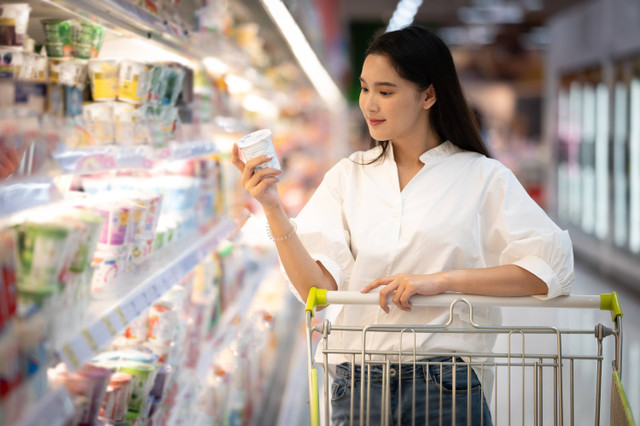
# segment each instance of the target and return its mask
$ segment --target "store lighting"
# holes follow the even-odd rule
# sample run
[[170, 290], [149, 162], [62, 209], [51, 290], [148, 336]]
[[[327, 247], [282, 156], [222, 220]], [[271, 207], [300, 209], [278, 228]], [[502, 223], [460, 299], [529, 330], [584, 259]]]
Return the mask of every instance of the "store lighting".
[[254, 94], [248, 94], [243, 100], [242, 106], [248, 111], [258, 113], [264, 116], [272, 119], [276, 119], [279, 114], [279, 110], [277, 106], [272, 102], [262, 97], [258, 96]]
[[226, 74], [229, 70], [229, 66], [225, 63], [219, 59], [215, 57], [205, 57], [202, 61], [204, 66], [209, 73], [216, 75], [222, 75]]
[[248, 80], [242, 77], [233, 74], [229, 74], [225, 76], [225, 81], [228, 87], [229, 92], [232, 94], [241, 94], [250, 92], [253, 88], [253, 84]]
[[190, 68], [198, 68], [198, 64], [192, 60], [163, 48], [156, 44], [137, 38], [121, 37], [115, 39], [105, 40], [99, 54], [100, 59], [121, 59], [124, 57], [138, 61], [151, 63], [166, 62], [174, 62]]
[[413, 21], [418, 9], [422, 3], [422, 0], [400, 0], [390, 20], [386, 30], [388, 32], [397, 30], [410, 25]]
[[331, 109], [344, 108], [345, 101], [343, 96], [339, 89], [326, 70], [309, 44], [306, 38], [285, 5], [281, 0], [261, 0], [263, 5], [284, 36], [290, 46], [293, 53], [316, 90], [321, 97]]

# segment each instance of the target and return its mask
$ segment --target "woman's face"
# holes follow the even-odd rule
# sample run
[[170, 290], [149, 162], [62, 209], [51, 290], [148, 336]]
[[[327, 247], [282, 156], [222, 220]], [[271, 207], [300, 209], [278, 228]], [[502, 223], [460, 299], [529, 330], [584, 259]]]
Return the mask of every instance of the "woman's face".
[[360, 78], [361, 88], [359, 103], [360, 108], [367, 122], [371, 136], [376, 140], [381, 141], [390, 140], [395, 142], [414, 137], [422, 137], [428, 127], [428, 113], [425, 107], [425, 91], [420, 91], [414, 83], [404, 79], [398, 74], [388, 58], [383, 55], [372, 54], [366, 57]]

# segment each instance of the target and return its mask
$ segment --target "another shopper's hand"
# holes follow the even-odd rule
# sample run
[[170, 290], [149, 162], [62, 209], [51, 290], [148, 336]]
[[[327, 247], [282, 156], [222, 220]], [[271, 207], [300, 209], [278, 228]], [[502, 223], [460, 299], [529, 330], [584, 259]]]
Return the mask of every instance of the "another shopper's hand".
[[242, 174], [241, 182], [244, 188], [248, 191], [250, 195], [265, 207], [275, 206], [280, 202], [277, 190], [278, 176], [282, 173], [279, 169], [267, 168], [254, 169], [258, 166], [271, 160], [271, 158], [266, 156], [258, 156], [246, 162], [246, 164], [240, 159], [238, 146], [234, 143], [231, 158], [233, 163]]
[[19, 166], [22, 154], [21, 152], [19, 153], [14, 147], [10, 146], [0, 146], [0, 179], [4, 179], [10, 176]]
[[392, 302], [400, 309], [404, 311], [411, 311], [411, 306], [410, 297], [416, 294], [425, 295], [434, 295], [442, 292], [441, 279], [435, 274], [424, 275], [410, 274], [397, 274], [392, 276], [382, 277], [377, 279], [362, 289], [361, 293], [367, 293], [373, 289], [378, 287], [383, 286], [379, 294], [379, 303], [382, 309], [389, 314], [389, 309], [387, 301], [389, 296], [393, 295]]

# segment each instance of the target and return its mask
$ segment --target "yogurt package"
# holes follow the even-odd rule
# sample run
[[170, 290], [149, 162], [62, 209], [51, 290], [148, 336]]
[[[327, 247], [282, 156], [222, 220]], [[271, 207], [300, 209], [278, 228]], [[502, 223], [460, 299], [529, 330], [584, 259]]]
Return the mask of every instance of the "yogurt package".
[[277, 158], [271, 138], [271, 131], [267, 129], [263, 129], [247, 135], [240, 139], [237, 143], [238, 147], [246, 162], [257, 156], [264, 155], [273, 157], [270, 161], [257, 166], [256, 169], [265, 168], [271, 168], [281, 170], [281, 167]]

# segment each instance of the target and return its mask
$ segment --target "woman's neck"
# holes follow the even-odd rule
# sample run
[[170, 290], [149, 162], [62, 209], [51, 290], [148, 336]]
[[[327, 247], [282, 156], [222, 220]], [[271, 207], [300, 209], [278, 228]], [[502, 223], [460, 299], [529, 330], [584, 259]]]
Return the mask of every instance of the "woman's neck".
[[392, 146], [395, 162], [399, 165], [405, 166], [418, 165], [422, 165], [419, 158], [424, 152], [436, 147], [442, 143], [442, 141], [436, 133], [430, 129], [424, 136], [411, 138], [411, 140], [406, 139], [402, 140], [392, 140]]

